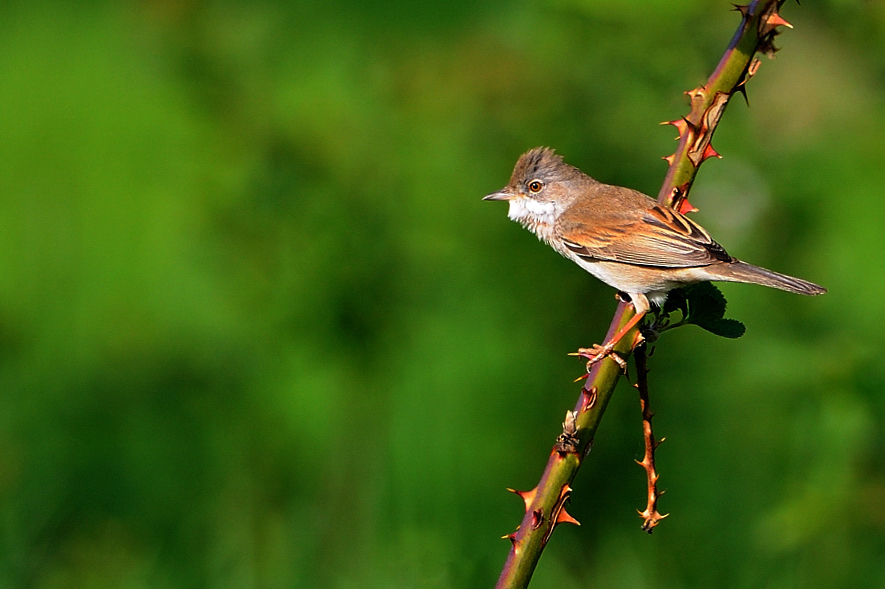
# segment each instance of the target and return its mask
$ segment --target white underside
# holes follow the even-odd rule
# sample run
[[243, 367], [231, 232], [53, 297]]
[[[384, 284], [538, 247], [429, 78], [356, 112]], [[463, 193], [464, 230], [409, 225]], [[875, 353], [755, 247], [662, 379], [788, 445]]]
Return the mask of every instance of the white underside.
[[508, 214], [509, 218], [513, 220], [522, 221], [527, 218], [531, 218], [535, 219], [539, 222], [548, 224], [552, 226], [558, 216], [555, 203], [548, 201], [539, 201], [525, 197], [515, 198], [509, 201], [509, 210]]
[[[622, 292], [632, 295], [643, 295], [654, 305], [662, 307], [667, 298], [669, 291], [686, 285], [711, 279], [704, 267], [692, 268], [671, 269], [666, 273], [669, 279], [664, 279], [660, 270], [641, 268], [645, 275], [639, 276], [635, 274], [641, 267], [633, 267], [633, 272], [627, 271], [626, 265], [588, 260], [581, 258], [572, 252], [567, 250], [561, 253], [600, 280]], [[655, 274], [655, 279], [650, 279], [649, 274]]]
[[518, 197], [509, 201], [508, 217], [529, 229], [545, 242], [550, 243], [553, 236], [552, 229], [557, 218], [561, 212], [555, 203], [548, 201], [539, 201], [525, 197]]
[[[509, 201], [509, 218], [520, 223], [537, 235], [540, 239], [549, 244], [560, 253], [603, 282], [632, 297], [637, 312], [648, 312], [648, 302], [660, 307], [666, 302], [668, 291], [683, 285], [710, 279], [702, 268], [686, 268], [667, 273], [673, 280], [664, 280], [659, 272], [655, 272], [651, 269], [642, 269], [643, 275], [636, 275], [637, 266], [635, 272], [624, 271], [626, 265], [612, 262], [593, 261], [582, 258], [564, 246], [554, 233], [555, 221], [561, 213], [555, 202], [540, 201], [525, 197], [518, 197]], [[654, 272], [656, 280], [649, 281], [649, 272]]]

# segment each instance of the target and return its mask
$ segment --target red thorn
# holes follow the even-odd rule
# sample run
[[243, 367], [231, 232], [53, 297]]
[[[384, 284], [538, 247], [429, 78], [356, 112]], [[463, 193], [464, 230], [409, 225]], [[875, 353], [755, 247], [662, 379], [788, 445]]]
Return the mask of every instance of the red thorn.
[[559, 501], [557, 503], [554, 519], [554, 527], [561, 523], [572, 523], [576, 525], [581, 525], [577, 520], [567, 513], [565, 506], [569, 499], [572, 489], [567, 483], [561, 488]]
[[532, 513], [532, 519], [531, 528], [534, 530], [538, 529], [542, 525], [544, 521], [543, 512], [540, 510], [534, 510]]
[[597, 401], [598, 391], [596, 386], [593, 386], [588, 390], [585, 388], [582, 389], [582, 406], [581, 411], [583, 412], [588, 410], [594, 407]]
[[770, 27], [785, 26], [789, 28], [794, 28], [791, 24], [782, 18], [779, 14], [775, 12], [770, 15], [767, 20], [767, 25]]
[[507, 490], [519, 496], [524, 502], [526, 511], [528, 511], [536, 495], [537, 491], [537, 487], [536, 487], [529, 491], [520, 491], [509, 488]]
[[580, 526], [580, 522], [573, 517], [563, 508], [557, 516], [556, 524], [564, 523], [568, 523]]
[[678, 139], [681, 139], [685, 132], [690, 126], [689, 122], [683, 117], [677, 120], [671, 121], [662, 122], [661, 125], [671, 125], [677, 128], [679, 134]]
[[663, 157], [661, 158], [664, 160], [668, 163], [669, 166], [672, 166], [675, 160], [675, 154], [671, 154], [671, 155]]
[[704, 87], [702, 86], [689, 91], [686, 91], [685, 94], [686, 94], [693, 100], [702, 95], [704, 91]]
[[703, 161], [711, 157], [715, 157], [720, 159], [723, 157], [713, 148], [712, 144], [707, 144], [702, 155], [702, 161]]
[[677, 211], [682, 214], [693, 213], [699, 210], [691, 204], [687, 198], [682, 200]]

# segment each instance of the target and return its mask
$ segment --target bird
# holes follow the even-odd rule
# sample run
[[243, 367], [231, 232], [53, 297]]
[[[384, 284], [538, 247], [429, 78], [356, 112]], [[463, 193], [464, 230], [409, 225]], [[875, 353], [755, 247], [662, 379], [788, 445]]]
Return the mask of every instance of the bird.
[[499, 191], [486, 195], [483, 200], [509, 202], [509, 219], [518, 222], [559, 253], [606, 284], [629, 296], [635, 316], [605, 344], [579, 350], [578, 354], [589, 359], [588, 367], [611, 354], [614, 346], [654, 307], [662, 307], [670, 290], [699, 282], [718, 281], [756, 284], [804, 295], [819, 295], [828, 291], [819, 285], [744, 262], [732, 256], [698, 224], [677, 211], [636, 190], [601, 183], [565, 161], [549, 147], [538, 147], [528, 151], [518, 159], [508, 184]]

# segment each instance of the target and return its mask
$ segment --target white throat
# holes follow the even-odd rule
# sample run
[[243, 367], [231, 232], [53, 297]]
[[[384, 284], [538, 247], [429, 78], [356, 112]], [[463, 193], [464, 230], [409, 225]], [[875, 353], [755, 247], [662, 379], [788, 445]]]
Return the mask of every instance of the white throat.
[[556, 203], [548, 201], [539, 201], [526, 197], [518, 197], [509, 201], [509, 208], [508, 217], [512, 220], [517, 221], [537, 235], [542, 240], [549, 242], [552, 235], [554, 223], [560, 214]]

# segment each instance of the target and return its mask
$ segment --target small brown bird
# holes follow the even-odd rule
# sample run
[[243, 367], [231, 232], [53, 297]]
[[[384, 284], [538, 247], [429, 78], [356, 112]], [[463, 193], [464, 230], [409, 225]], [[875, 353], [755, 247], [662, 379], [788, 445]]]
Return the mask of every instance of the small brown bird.
[[662, 306], [670, 290], [693, 283], [708, 281], [722, 281], [758, 284], [804, 295], [825, 294], [826, 289], [810, 282], [781, 274], [743, 262], [731, 256], [699, 225], [672, 209], [635, 190], [603, 184], [564, 162], [552, 149], [539, 147], [520, 156], [507, 187], [486, 196], [484, 200], [509, 200], [509, 218], [519, 222], [560, 253], [605, 283], [630, 296], [636, 316], [604, 346], [595, 346], [591, 364], [609, 354], [614, 346], [650, 309], [650, 304]]

